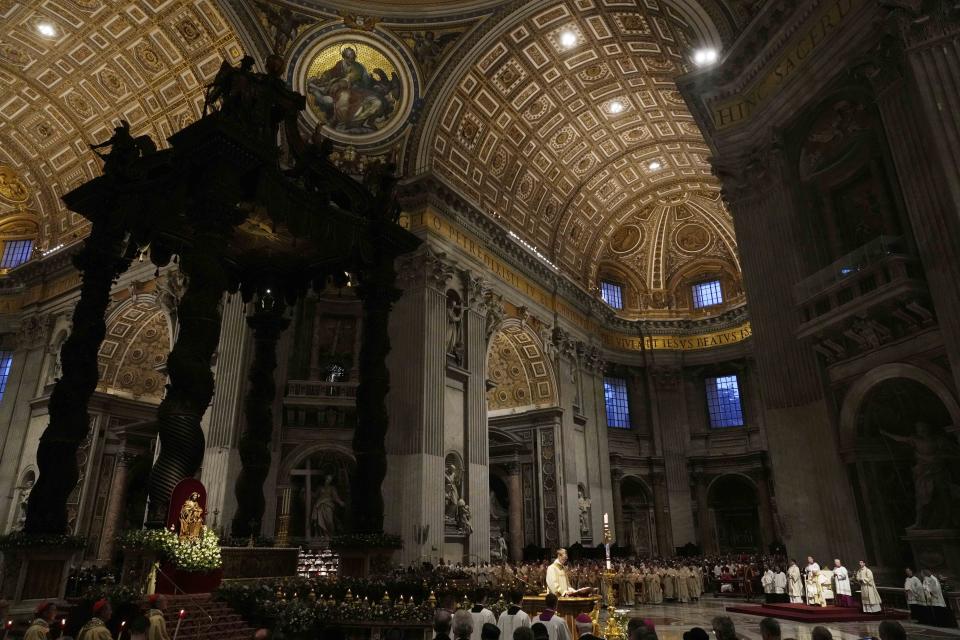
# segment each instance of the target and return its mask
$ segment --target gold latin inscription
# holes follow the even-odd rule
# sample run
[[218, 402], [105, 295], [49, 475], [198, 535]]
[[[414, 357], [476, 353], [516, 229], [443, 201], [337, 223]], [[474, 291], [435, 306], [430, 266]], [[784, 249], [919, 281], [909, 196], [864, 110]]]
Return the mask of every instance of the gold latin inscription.
[[740, 123], [749, 117], [756, 108], [778, 91], [782, 84], [800, 68], [807, 57], [839, 27], [846, 17], [850, 15], [865, 0], [833, 0], [822, 10], [806, 28], [787, 45], [785, 52], [771, 71], [745, 93], [723, 102], [711, 108], [712, 119], [716, 129], [721, 130]]
[[430, 209], [412, 214], [404, 214], [400, 224], [411, 230], [425, 230], [429, 233], [453, 242], [465, 252], [482, 262], [488, 270], [503, 282], [522, 294], [544, 306], [588, 333], [601, 336], [604, 346], [624, 351], [641, 351], [645, 349], [689, 351], [719, 347], [743, 341], [752, 335], [751, 324], [747, 321], [738, 327], [724, 331], [698, 335], [646, 337], [642, 346], [639, 337], [604, 331], [601, 326], [556, 296], [514, 269], [487, 251], [481, 242], [472, 235], [457, 226], [440, 214]]

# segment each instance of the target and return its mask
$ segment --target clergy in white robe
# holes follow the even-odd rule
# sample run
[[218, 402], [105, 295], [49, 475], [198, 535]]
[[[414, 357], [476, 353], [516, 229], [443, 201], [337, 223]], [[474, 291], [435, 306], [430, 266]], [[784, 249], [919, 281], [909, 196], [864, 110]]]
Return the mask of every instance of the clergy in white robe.
[[956, 622], [950, 610], [946, 605], [939, 579], [925, 568], [922, 572], [923, 580], [923, 587], [929, 607], [931, 620], [927, 623], [937, 626], [944, 627], [952, 627], [956, 626]]
[[803, 582], [800, 570], [795, 561], [791, 561], [791, 563], [787, 573], [788, 577], [787, 591], [790, 603], [802, 603], [803, 599]]
[[470, 609], [470, 613], [473, 620], [473, 630], [471, 634], [470, 640], [482, 640], [482, 629], [484, 625], [488, 623], [493, 625], [497, 625], [497, 619], [493, 612], [484, 606], [481, 598], [481, 603], [475, 605]]
[[779, 567], [778, 570], [774, 577], [774, 596], [776, 602], [787, 602], [787, 597], [786, 592], [788, 581], [786, 573]]
[[767, 568], [767, 569], [761, 578], [761, 583], [765, 596], [765, 602], [770, 603], [774, 602], [774, 586], [775, 576], [771, 568]]
[[820, 566], [812, 557], [807, 557], [807, 565], [805, 569], [805, 580], [806, 604], [813, 606], [825, 606], [825, 602], [822, 596], [821, 587], [819, 580]]
[[913, 619], [917, 621], [925, 624], [929, 618], [926, 593], [923, 584], [919, 578], [914, 575], [912, 569], [907, 568], [904, 586], [905, 597]]
[[864, 560], [859, 563], [860, 567], [856, 575], [856, 578], [861, 588], [861, 599], [863, 611], [867, 613], [876, 613], [882, 611], [881, 600], [879, 593], [877, 589], [872, 571], [866, 566]]
[[834, 564], [833, 575], [835, 598], [834, 605], [842, 607], [850, 607], [852, 600], [852, 591], [849, 578], [848, 570], [844, 567], [839, 559], [835, 559]]

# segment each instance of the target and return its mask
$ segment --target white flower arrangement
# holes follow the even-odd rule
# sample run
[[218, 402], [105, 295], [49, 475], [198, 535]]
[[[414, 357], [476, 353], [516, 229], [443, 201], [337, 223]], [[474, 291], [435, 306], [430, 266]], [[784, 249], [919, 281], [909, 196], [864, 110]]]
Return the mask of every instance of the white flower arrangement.
[[222, 559], [218, 536], [214, 531], [204, 526], [198, 539], [191, 541], [183, 541], [177, 540], [170, 550], [171, 561], [181, 570], [193, 572], [199, 572], [210, 571], [222, 567]]
[[119, 537], [121, 547], [127, 549], [151, 549], [183, 571], [192, 572], [207, 572], [223, 567], [218, 535], [204, 525], [200, 537], [195, 540], [180, 540], [178, 535], [173, 531], [162, 529], [129, 531]]

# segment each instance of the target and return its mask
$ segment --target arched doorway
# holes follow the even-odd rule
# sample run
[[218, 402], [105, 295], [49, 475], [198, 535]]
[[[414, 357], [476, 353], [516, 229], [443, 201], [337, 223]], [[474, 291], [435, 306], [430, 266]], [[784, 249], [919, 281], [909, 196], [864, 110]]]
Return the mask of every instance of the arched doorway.
[[633, 476], [626, 476], [621, 482], [621, 491], [622, 501], [624, 536], [626, 544], [640, 557], [648, 557], [654, 555], [652, 497], [647, 487], [642, 480]]
[[848, 452], [850, 472], [854, 482], [861, 525], [870, 558], [877, 566], [900, 567], [913, 562], [912, 552], [903, 538], [906, 529], [916, 522], [916, 496], [913, 476], [914, 456], [912, 446], [885, 435], [900, 437], [914, 437], [917, 423], [929, 424], [931, 438], [941, 438], [945, 436], [943, 429], [952, 423], [949, 411], [940, 398], [928, 386], [917, 380], [897, 377], [883, 380], [870, 387], [863, 397], [855, 416], [856, 436], [853, 452]]
[[755, 551], [762, 548], [758, 510], [758, 498], [755, 485], [746, 477], [733, 474], [719, 476], [713, 481], [708, 490], [708, 506], [713, 516], [718, 549], [722, 552], [745, 551]]

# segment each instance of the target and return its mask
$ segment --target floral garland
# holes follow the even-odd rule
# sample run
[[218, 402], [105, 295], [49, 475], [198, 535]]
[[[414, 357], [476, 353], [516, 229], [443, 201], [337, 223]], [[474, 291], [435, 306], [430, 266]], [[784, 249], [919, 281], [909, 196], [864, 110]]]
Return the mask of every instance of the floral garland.
[[0, 550], [15, 549], [43, 548], [82, 549], [86, 546], [87, 540], [80, 536], [48, 534], [34, 535], [25, 533], [21, 531], [0, 536]]
[[[431, 624], [438, 601], [432, 590], [420, 599], [398, 593], [391, 594], [391, 589], [382, 589], [384, 582], [325, 579], [262, 580], [254, 584], [225, 584], [218, 590], [218, 597], [230, 604], [234, 610], [243, 612], [244, 617], [250, 624], [281, 628], [288, 637], [316, 638], [320, 636], [323, 629], [330, 625], [348, 625], [373, 622], [423, 626]], [[507, 605], [502, 602], [492, 607], [496, 616]], [[360, 595], [378, 588], [382, 588], [376, 596]], [[356, 584], [360, 590], [355, 593], [349, 584]], [[322, 589], [330, 589], [329, 595], [325, 595]], [[406, 584], [416, 589], [417, 585]], [[396, 589], [396, 582], [390, 585]]]
[[218, 535], [211, 529], [204, 526], [201, 535], [197, 540], [181, 540], [175, 532], [166, 529], [134, 530], [125, 532], [116, 539], [122, 550], [144, 550], [153, 551], [179, 569], [189, 572], [207, 572], [223, 567]]

